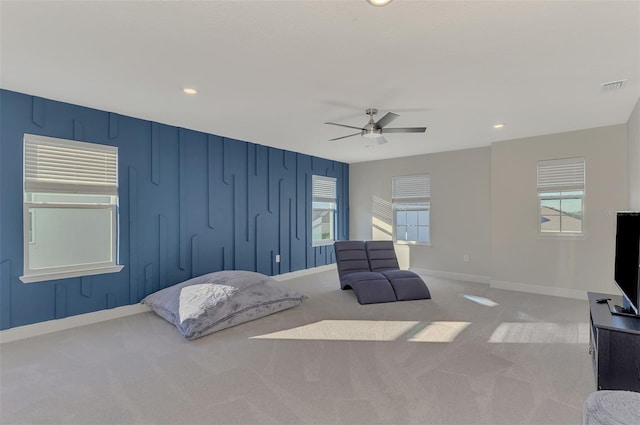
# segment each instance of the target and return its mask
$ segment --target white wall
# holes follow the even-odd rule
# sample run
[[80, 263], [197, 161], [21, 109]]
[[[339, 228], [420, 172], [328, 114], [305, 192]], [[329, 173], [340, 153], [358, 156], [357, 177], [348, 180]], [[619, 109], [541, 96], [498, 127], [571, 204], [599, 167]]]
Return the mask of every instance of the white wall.
[[[488, 277], [494, 287], [583, 298], [587, 290], [618, 294], [613, 283], [613, 270], [615, 231], [615, 211], [627, 209], [630, 190], [627, 156], [631, 143], [627, 133], [627, 125], [619, 125], [494, 143], [489, 147], [354, 164], [350, 165], [350, 223], [351, 239], [391, 239], [391, 177], [430, 172], [432, 189], [431, 234], [432, 246], [410, 246], [410, 267], [449, 273]], [[539, 160], [581, 156], [586, 158], [585, 238], [543, 238], [538, 235], [538, 210], [536, 184], [536, 165]], [[463, 262], [463, 254], [470, 254], [470, 263]], [[637, 106], [633, 118], [639, 120]]]
[[[613, 269], [615, 238], [615, 211], [628, 208], [627, 142], [626, 125], [618, 125], [495, 143], [492, 146], [491, 206], [492, 250], [491, 280], [495, 286], [545, 293], [574, 296], [585, 290], [616, 293], [613, 281]], [[538, 236], [538, 217], [536, 190], [536, 163], [540, 160], [585, 156], [586, 166], [585, 207], [584, 214], [586, 236], [570, 238]]]
[[640, 211], [640, 98], [634, 107], [627, 124], [628, 150], [629, 184], [629, 210]]
[[[410, 267], [488, 277], [490, 268], [490, 147], [480, 148], [385, 160], [350, 164], [350, 231], [352, 240], [391, 239], [391, 181], [393, 176], [399, 176], [426, 173], [431, 174], [431, 246], [396, 246], [400, 258], [406, 251], [410, 251]], [[462, 261], [465, 254], [469, 255], [470, 262]]]

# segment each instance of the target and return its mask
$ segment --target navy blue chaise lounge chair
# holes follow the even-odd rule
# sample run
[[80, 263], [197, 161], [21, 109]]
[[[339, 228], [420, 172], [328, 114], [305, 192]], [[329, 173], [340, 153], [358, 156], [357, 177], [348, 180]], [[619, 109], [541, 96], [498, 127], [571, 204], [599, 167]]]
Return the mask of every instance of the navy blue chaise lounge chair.
[[397, 300], [395, 293], [388, 279], [380, 273], [370, 271], [369, 262], [365, 247], [364, 241], [336, 241], [334, 245], [336, 260], [341, 288], [344, 290], [349, 289], [353, 290], [359, 303], [366, 304], [392, 302]]
[[400, 270], [392, 241], [336, 241], [334, 245], [337, 265], [341, 288], [353, 290], [359, 303], [366, 304], [431, 298], [428, 288], [419, 276], [413, 272], [406, 270]]

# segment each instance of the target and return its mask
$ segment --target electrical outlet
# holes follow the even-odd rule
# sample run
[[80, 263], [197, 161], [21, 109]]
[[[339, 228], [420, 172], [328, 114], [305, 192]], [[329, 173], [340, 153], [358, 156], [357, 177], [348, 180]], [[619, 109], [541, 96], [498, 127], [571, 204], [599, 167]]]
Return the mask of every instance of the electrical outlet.
[[469, 254], [464, 254], [463, 259], [464, 262], [469, 262], [470, 259]]
[[275, 258], [276, 263], [280, 263], [280, 255], [276, 255]]

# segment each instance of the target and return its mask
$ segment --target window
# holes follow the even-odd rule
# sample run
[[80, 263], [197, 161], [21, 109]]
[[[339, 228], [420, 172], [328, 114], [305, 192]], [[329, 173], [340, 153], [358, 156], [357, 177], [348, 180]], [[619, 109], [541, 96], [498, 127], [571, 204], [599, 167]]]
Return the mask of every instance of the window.
[[392, 182], [393, 233], [393, 240], [401, 243], [430, 244], [430, 174], [420, 175], [393, 177]]
[[584, 222], [585, 164], [584, 158], [570, 158], [564, 159], [539, 161], [537, 165], [537, 185], [539, 205], [539, 230], [541, 234], [566, 235], [582, 235], [584, 231]]
[[336, 179], [331, 177], [312, 175], [312, 246], [328, 245], [333, 243], [335, 239], [337, 199], [336, 192]]
[[25, 283], [121, 271], [122, 267], [117, 265], [117, 210], [118, 200], [117, 167], [118, 153], [116, 147], [25, 134], [24, 139], [24, 275], [19, 278]]

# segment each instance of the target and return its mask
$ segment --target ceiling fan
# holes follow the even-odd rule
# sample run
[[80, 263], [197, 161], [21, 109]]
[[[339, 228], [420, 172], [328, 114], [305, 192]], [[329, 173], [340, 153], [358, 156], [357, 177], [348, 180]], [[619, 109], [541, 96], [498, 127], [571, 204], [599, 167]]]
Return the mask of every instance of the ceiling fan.
[[390, 112], [389, 112], [377, 121], [374, 121], [374, 116], [377, 114], [378, 110], [374, 108], [370, 108], [365, 111], [365, 113], [370, 116], [369, 121], [364, 127], [358, 127], [332, 122], [325, 122], [325, 124], [339, 126], [349, 128], [358, 129], [359, 132], [345, 136], [329, 139], [332, 141], [338, 140], [358, 135], [370, 138], [375, 138], [378, 144], [384, 144], [388, 141], [384, 138], [383, 134], [390, 133], [424, 133], [427, 127], [384, 128], [400, 115]]

